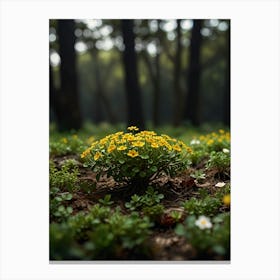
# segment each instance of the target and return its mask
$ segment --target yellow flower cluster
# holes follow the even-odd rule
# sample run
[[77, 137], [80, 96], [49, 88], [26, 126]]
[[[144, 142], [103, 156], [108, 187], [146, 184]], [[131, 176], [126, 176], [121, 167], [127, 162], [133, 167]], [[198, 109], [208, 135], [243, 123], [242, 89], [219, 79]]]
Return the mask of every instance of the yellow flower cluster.
[[217, 132], [213, 132], [209, 134], [200, 136], [199, 139], [200, 141], [205, 143], [209, 146], [213, 145], [215, 143], [230, 142], [230, 133], [225, 131], [221, 129], [216, 133]]
[[170, 137], [167, 135], [158, 135], [153, 131], [142, 131], [135, 133], [139, 130], [136, 126], [131, 126], [127, 129], [132, 132], [125, 133], [123, 132], [118, 132], [107, 136], [98, 141], [93, 142], [89, 148], [82, 153], [81, 158], [86, 158], [89, 154], [93, 154], [94, 160], [97, 160], [107, 153], [107, 154], [116, 153], [125, 153], [129, 157], [133, 158], [139, 156], [152, 150], [164, 151], [168, 151], [177, 153], [182, 152], [192, 153], [192, 149], [187, 146], [183, 142]]

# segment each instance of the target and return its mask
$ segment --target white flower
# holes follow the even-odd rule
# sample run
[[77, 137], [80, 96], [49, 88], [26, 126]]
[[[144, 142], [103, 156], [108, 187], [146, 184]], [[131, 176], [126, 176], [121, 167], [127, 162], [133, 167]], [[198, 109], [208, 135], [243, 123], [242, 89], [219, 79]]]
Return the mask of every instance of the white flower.
[[200, 229], [204, 229], [211, 228], [212, 226], [212, 224], [209, 218], [204, 216], [201, 216], [195, 221], [195, 225], [199, 227]]
[[192, 139], [194, 140], [191, 140], [190, 144], [193, 145], [201, 144], [200, 143], [200, 141], [196, 139]]
[[223, 148], [222, 152], [223, 151], [225, 153], [229, 153], [230, 152], [229, 149]]
[[219, 187], [224, 187], [226, 184], [223, 182], [219, 182], [214, 186]]

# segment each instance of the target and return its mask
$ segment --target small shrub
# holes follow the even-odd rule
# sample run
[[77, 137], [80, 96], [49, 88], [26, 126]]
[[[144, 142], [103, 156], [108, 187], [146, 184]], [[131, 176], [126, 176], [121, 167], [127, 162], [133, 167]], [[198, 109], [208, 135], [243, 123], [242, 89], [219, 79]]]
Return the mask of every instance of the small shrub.
[[152, 206], [147, 206], [142, 209], [142, 212], [152, 220], [154, 220], [158, 218], [162, 213], [163, 215], [164, 210], [164, 206], [161, 204], [157, 204]]
[[224, 259], [229, 259], [230, 253], [230, 217], [229, 213], [224, 213], [218, 215], [211, 220], [207, 217], [201, 216], [198, 218], [195, 216], [190, 216], [185, 220], [184, 224], [178, 224], [175, 229], [176, 234], [183, 236], [187, 239], [190, 244], [196, 249], [197, 253], [197, 258], [202, 259], [208, 259], [209, 257], [214, 255], [222, 257]]
[[50, 190], [50, 213], [51, 219], [56, 219], [56, 221], [60, 221], [64, 220], [69, 217], [69, 216], [73, 211], [72, 207], [71, 206], [67, 206], [67, 202], [72, 200], [72, 196], [69, 192], [61, 193], [59, 189], [53, 186]]
[[109, 176], [112, 176], [118, 182], [126, 182], [137, 187], [147, 185], [151, 180], [164, 173], [172, 176], [185, 169], [189, 165], [188, 155], [192, 152], [191, 148], [186, 146], [183, 142], [172, 138], [166, 135], [158, 135], [152, 131], [145, 131], [137, 132], [139, 128], [133, 127], [129, 127], [127, 133], [119, 132], [107, 136], [99, 141], [94, 142], [91, 146], [82, 153], [81, 157], [84, 158], [86, 165], [92, 168], [92, 170], [98, 174], [97, 179], [103, 171]]
[[202, 199], [192, 198], [189, 200], [183, 203], [182, 205], [186, 211], [189, 215], [207, 215], [212, 216], [218, 213], [219, 209], [222, 205], [222, 203], [221, 199], [214, 197], [206, 196], [206, 197]]
[[51, 140], [50, 143], [50, 155], [55, 156], [62, 156], [67, 155], [74, 154], [78, 153], [79, 155], [86, 147], [85, 143], [76, 135], [72, 135], [72, 136], [63, 137], [58, 140]]
[[120, 213], [119, 209], [112, 213], [108, 207], [96, 206], [87, 214], [78, 214], [70, 218], [66, 222], [59, 224], [51, 224], [50, 229], [50, 245], [51, 259], [59, 260], [72, 259], [94, 260], [111, 259], [120, 259], [130, 257], [126, 254], [132, 251], [142, 257], [149, 253], [149, 248], [146, 243], [152, 224], [148, 217], [141, 217], [136, 213], [132, 213], [129, 217]]
[[115, 202], [111, 201], [111, 196], [112, 195], [108, 194], [102, 199], [99, 199], [99, 203], [103, 205], [104, 206], [109, 206], [113, 204]]
[[229, 153], [219, 152], [212, 151], [210, 154], [210, 157], [207, 163], [206, 167], [209, 168], [216, 168], [221, 172], [225, 171], [226, 170], [230, 167], [230, 157]]
[[197, 180], [197, 182], [201, 182], [202, 180], [206, 179], [206, 174], [202, 172], [204, 171], [202, 170], [196, 170], [194, 173], [190, 174], [191, 177]]
[[131, 201], [126, 203], [125, 204], [126, 207], [132, 211], [141, 209], [144, 207], [150, 207], [159, 203], [164, 197], [164, 195], [159, 193], [151, 187], [148, 187], [148, 188], [146, 191], [145, 195], [141, 196], [135, 194], [131, 197]]
[[50, 169], [49, 179], [50, 181], [50, 187], [56, 187], [60, 189], [66, 189], [71, 192], [76, 185], [78, 181], [79, 170], [77, 166], [73, 160], [65, 160], [60, 170], [56, 167], [53, 161], [50, 161], [49, 169]]

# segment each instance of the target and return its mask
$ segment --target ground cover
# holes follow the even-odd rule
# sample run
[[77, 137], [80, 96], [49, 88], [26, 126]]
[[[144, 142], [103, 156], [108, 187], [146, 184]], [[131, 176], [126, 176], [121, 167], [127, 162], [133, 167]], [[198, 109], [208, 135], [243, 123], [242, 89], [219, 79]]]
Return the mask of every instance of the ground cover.
[[94, 129], [94, 133], [85, 130], [78, 133], [59, 134], [52, 131], [50, 137], [50, 260], [230, 260], [230, 132], [220, 129], [204, 132], [181, 128], [139, 132], [135, 126], [125, 129], [118, 127]]

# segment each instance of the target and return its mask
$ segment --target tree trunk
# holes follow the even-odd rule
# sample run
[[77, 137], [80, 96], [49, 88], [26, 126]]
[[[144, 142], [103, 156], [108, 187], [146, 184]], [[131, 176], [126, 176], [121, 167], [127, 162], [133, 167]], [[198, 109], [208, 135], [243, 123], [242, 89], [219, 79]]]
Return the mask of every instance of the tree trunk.
[[181, 36], [182, 38], [181, 28], [180, 23], [181, 25], [181, 21], [179, 18], [177, 21], [177, 46], [174, 64], [174, 79], [173, 77], [174, 83], [174, 99], [173, 118], [173, 122], [174, 126], [178, 126], [181, 124], [182, 118], [182, 110], [183, 98], [181, 84], [181, 80], [182, 64], [181, 59], [182, 61], [182, 51]]
[[153, 89], [153, 102], [152, 109], [153, 107], [152, 116], [152, 122], [154, 126], [158, 126], [159, 124], [159, 109], [160, 89], [160, 53], [157, 53], [155, 59], [154, 57], [154, 61], [155, 67], [153, 67], [153, 63], [152, 62], [150, 57], [149, 59], [149, 54], [145, 51], [141, 53], [144, 61], [147, 67], [151, 81]]
[[224, 99], [223, 110], [223, 121], [224, 125], [228, 126], [229, 128], [230, 124], [230, 67], [231, 63], [230, 58], [230, 21], [229, 24], [228, 29], [226, 32], [226, 60], [225, 79]]
[[81, 120], [81, 115], [79, 103], [78, 92], [77, 78], [76, 67], [76, 55], [74, 47], [75, 42], [75, 38], [74, 31], [75, 24], [73, 20], [58, 20], [58, 27], [57, 29], [59, 41], [59, 52], [61, 60], [60, 71], [61, 89], [59, 99], [61, 105], [57, 115], [58, 121], [58, 127], [59, 131], [67, 131], [73, 129], [77, 130], [81, 128], [82, 121]]
[[[101, 104], [102, 102], [105, 110], [104, 111], [108, 114], [108, 118], [111, 124], [116, 123], [116, 118], [114, 112], [113, 112], [111, 104], [105, 93], [105, 92], [100, 71], [99, 60], [98, 50], [94, 48], [93, 48], [91, 52], [93, 59], [95, 63], [94, 71], [95, 71], [96, 91], [96, 95], [98, 102], [98, 108], [95, 109], [100, 112], [101, 110]], [[101, 113], [97, 114], [98, 115]]]
[[[54, 116], [54, 120], [56, 120], [57, 114], [57, 107], [58, 105], [56, 99], [55, 99], [57, 94], [55, 89], [53, 76], [53, 72], [51, 64], [49, 62], [49, 85], [50, 109], [50, 119], [51, 117], [53, 112]], [[50, 121], [52, 121], [51, 119]]]
[[123, 53], [123, 60], [125, 76], [125, 82], [127, 97], [127, 107], [128, 121], [128, 125], [137, 125], [140, 129], [144, 129], [144, 121], [142, 109], [142, 103], [141, 96], [138, 79], [137, 60], [135, 50], [135, 35], [133, 31], [133, 20], [122, 20], [121, 22], [123, 38], [125, 49]]
[[153, 110], [153, 123], [155, 127], [159, 125], [159, 110], [160, 92], [160, 53], [157, 53], [155, 59], [155, 68], [156, 68], [155, 72], [154, 91]]
[[200, 63], [200, 59], [201, 47], [202, 39], [200, 31], [202, 26], [202, 20], [193, 20], [193, 26], [191, 36], [190, 50], [189, 57], [189, 65], [187, 81], [187, 89], [188, 89], [186, 101], [186, 108], [184, 116], [186, 120], [190, 120], [191, 124], [195, 126], [199, 126], [201, 121], [200, 118], [200, 112], [199, 87], [201, 71]]

